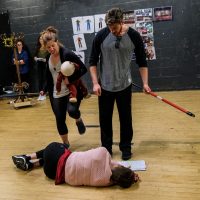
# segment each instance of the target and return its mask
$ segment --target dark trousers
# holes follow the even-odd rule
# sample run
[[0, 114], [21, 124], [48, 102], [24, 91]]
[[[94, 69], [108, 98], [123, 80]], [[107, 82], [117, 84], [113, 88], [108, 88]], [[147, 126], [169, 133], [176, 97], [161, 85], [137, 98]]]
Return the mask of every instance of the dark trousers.
[[45, 80], [46, 76], [46, 72], [45, 70], [46, 66], [46, 63], [44, 62], [39, 61], [37, 62], [38, 72], [38, 79], [39, 89], [39, 93], [44, 87]]
[[81, 101], [81, 99], [79, 98], [77, 98], [77, 102], [75, 103], [70, 103], [69, 100], [69, 96], [70, 95], [59, 98], [56, 98], [50, 97], [50, 101], [51, 103], [52, 109], [54, 113], [56, 120], [57, 129], [60, 135], [64, 135], [64, 134], [68, 133], [68, 129], [66, 123], [66, 117], [68, 111], [69, 116], [73, 118], [74, 119], [79, 119], [81, 114], [79, 109]]
[[37, 158], [40, 159], [40, 163], [42, 161], [43, 164], [40, 166], [43, 166], [44, 172], [47, 177], [53, 179], [55, 179], [57, 167], [58, 162], [60, 158], [63, 154], [67, 148], [68, 147], [64, 144], [56, 142], [52, 142], [44, 149], [37, 151], [36, 154]]
[[113, 136], [113, 131], [112, 120], [114, 105], [116, 101], [119, 117], [120, 127], [120, 140], [119, 147], [122, 152], [129, 151], [131, 151], [131, 142], [133, 137], [132, 118], [131, 105], [132, 93], [131, 86], [130, 86], [124, 90], [117, 92], [109, 92], [102, 89], [101, 97], [100, 95], [99, 98], [99, 116], [101, 131], [101, 140], [102, 146], [104, 146], [110, 153], [112, 152]]

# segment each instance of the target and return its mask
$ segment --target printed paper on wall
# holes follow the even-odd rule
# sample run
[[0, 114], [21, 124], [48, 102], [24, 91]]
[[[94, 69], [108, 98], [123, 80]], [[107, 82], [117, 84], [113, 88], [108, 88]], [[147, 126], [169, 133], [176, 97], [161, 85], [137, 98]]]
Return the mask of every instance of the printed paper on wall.
[[94, 16], [95, 22], [95, 32], [97, 32], [103, 28], [106, 27], [105, 18], [105, 14], [98, 14], [100, 15], [96, 15]]
[[123, 19], [124, 23], [128, 25], [133, 28], [135, 28], [135, 14], [134, 10], [130, 11], [125, 11], [123, 14]]
[[81, 17], [73, 17], [72, 20], [73, 33], [76, 34], [84, 33], [83, 32], [83, 18]]
[[83, 17], [82, 18], [83, 32], [81, 33], [93, 33], [94, 31], [94, 16], [85, 16]]
[[172, 6], [167, 6], [165, 7], [160, 7], [154, 8], [154, 21], [165, 21], [172, 20]]
[[152, 8], [147, 8], [145, 9], [141, 9], [135, 10], [135, 20], [138, 22], [143, 22], [152, 21], [153, 15], [153, 13]]
[[85, 41], [84, 34], [76, 34], [78, 35], [74, 35], [73, 37], [76, 51], [80, 51], [85, 50], [87, 49]]

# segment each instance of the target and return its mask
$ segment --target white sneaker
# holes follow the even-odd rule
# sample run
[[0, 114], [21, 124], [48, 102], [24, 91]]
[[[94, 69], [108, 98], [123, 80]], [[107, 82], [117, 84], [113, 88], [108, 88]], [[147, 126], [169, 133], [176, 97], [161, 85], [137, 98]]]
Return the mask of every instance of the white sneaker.
[[41, 101], [46, 100], [46, 95], [41, 95], [40, 100]]

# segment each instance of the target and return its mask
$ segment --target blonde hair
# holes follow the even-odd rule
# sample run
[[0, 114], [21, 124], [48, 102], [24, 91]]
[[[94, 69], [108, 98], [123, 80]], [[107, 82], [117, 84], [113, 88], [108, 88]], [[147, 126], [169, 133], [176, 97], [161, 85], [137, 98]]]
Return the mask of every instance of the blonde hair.
[[58, 30], [52, 26], [47, 27], [44, 31], [43, 30], [40, 34], [42, 37], [44, 44], [45, 47], [49, 41], [59, 42], [58, 43], [59, 46], [63, 46], [58, 40]]

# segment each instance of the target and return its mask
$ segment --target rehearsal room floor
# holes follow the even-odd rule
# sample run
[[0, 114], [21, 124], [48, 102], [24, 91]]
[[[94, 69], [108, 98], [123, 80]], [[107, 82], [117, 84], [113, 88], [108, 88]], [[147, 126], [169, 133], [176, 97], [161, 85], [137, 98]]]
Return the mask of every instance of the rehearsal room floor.
[[[12, 162], [11, 156], [17, 154], [30, 153], [38, 150], [44, 147], [53, 141], [61, 141], [56, 129], [54, 116], [50, 106], [49, 99], [38, 102], [33, 106], [19, 109], [15, 109], [8, 103], [11, 99], [1, 99], [0, 104], [0, 200], [90, 200], [120, 200], [124, 199], [145, 200], [200, 200], [200, 90], [194, 90], [192, 91], [157, 92], [157, 94], [188, 110], [196, 115], [196, 117], [191, 117], [184, 113], [151, 96], [140, 93], [133, 93], [132, 106], [134, 132], [133, 143], [133, 160], [145, 160], [147, 167], [146, 171], [138, 171], [141, 181], [127, 189], [122, 189], [117, 186], [97, 188], [98, 187], [73, 187], [66, 184], [55, 186], [54, 182], [45, 177], [41, 168], [30, 171], [22, 171], [16, 168]], [[79, 135], [74, 121], [67, 116], [67, 122], [69, 130], [69, 138], [72, 151], [83, 151], [100, 146], [100, 131], [99, 127], [97, 97], [93, 96], [89, 99], [83, 99], [81, 106], [82, 117], [87, 127], [87, 132], [83, 135]], [[121, 154], [118, 147], [119, 137], [119, 121], [116, 106], [113, 115], [113, 134], [114, 139], [113, 150], [113, 160], [121, 160]]]

